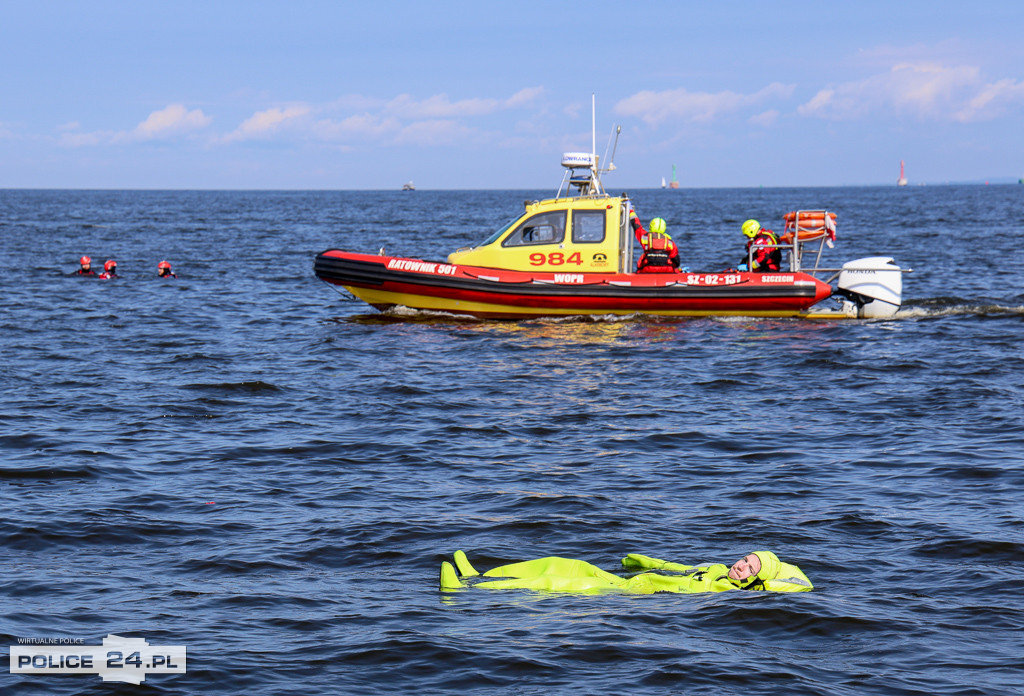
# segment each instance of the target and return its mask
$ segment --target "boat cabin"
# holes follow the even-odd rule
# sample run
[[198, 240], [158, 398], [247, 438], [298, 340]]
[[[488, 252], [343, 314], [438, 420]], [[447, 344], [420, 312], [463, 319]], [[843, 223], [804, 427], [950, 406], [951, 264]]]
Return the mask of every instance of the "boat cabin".
[[627, 196], [615, 197], [607, 195], [601, 186], [596, 156], [586, 153], [565, 153], [562, 163], [567, 171], [555, 199], [525, 202], [525, 212], [501, 228], [478, 246], [460, 249], [450, 254], [447, 261], [452, 264], [521, 271], [607, 273], [628, 273], [633, 271], [633, 234], [629, 224], [629, 214], [633, 207]]

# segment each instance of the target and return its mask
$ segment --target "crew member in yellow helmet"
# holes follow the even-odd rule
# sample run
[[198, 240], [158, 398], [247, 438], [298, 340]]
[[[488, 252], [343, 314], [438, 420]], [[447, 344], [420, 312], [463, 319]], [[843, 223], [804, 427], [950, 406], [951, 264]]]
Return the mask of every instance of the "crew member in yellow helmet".
[[644, 229], [635, 211], [630, 211], [630, 222], [636, 238], [644, 251], [638, 262], [637, 273], [676, 273], [680, 265], [680, 260], [677, 246], [666, 231], [667, 227], [665, 220], [659, 217], [652, 219], [649, 225], [649, 231]]
[[651, 594], [658, 592], [687, 593], [717, 592], [735, 590], [794, 592], [810, 591], [814, 588], [806, 575], [795, 565], [783, 562], [771, 551], [757, 551], [746, 555], [730, 567], [720, 564], [692, 566], [662, 560], [638, 554], [630, 554], [621, 560], [624, 568], [638, 573], [627, 578], [603, 570], [585, 561], [558, 557], [547, 557], [494, 568], [481, 575], [470, 563], [463, 551], [455, 552], [455, 566], [446, 561], [441, 565], [440, 588], [443, 592], [468, 586], [467, 580], [473, 578], [503, 578], [472, 581], [472, 586], [487, 589], [523, 589], [586, 594], [606, 593]]
[[[763, 228], [757, 220], [749, 219], [742, 224], [741, 230], [748, 239], [746, 246], [747, 255], [737, 268], [739, 271], [774, 272], [781, 270], [782, 256], [782, 250], [776, 246], [779, 242], [774, 232], [767, 228]], [[748, 267], [748, 257], [750, 262]]]

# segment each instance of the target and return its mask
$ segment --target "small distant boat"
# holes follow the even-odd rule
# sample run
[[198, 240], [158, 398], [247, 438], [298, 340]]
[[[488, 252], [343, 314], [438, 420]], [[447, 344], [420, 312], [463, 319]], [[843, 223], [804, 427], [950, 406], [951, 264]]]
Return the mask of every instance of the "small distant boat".
[[674, 163], [672, 166], [672, 179], [669, 184], [669, 188], [674, 189], [679, 189], [679, 184], [677, 180], [676, 171], [676, 166]]
[[666, 183], [666, 179], [663, 177], [662, 176], [661, 183], [661, 188], [664, 189], [665, 189], [667, 185]]
[[904, 174], [904, 162], [905, 161], [901, 160], [900, 165], [900, 174], [899, 178], [897, 182], [897, 186], [906, 186], [908, 182]]
[[415, 191], [415, 186], [412, 180], [403, 185], [402, 190], [405, 191]]

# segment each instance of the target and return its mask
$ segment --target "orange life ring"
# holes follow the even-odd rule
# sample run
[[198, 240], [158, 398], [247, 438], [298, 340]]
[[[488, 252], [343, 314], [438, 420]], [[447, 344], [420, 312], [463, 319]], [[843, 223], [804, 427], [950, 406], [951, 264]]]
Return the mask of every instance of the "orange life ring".
[[[785, 232], [780, 239], [781, 243], [792, 244], [797, 230], [799, 230], [799, 240], [804, 241], [813, 241], [827, 235], [834, 238], [834, 233], [836, 221], [836, 214], [831, 212], [817, 211], [793, 211], [784, 215], [785, 225]], [[827, 215], [830, 223], [826, 225], [826, 215]]]
[[[823, 224], [826, 213], [834, 224], [836, 220], [836, 215], [834, 212], [814, 211], [801, 211], [798, 215], [802, 226], [806, 222], [812, 224], [817, 220], [819, 224]], [[796, 221], [798, 213], [796, 211], [791, 211], [784, 216], [784, 220], [788, 223]]]
[[[814, 241], [829, 234], [828, 230], [823, 226], [818, 228], [811, 229], [801, 226], [799, 238], [801, 242]], [[781, 244], [792, 244], [795, 237], [795, 231], [787, 231], [779, 239]]]

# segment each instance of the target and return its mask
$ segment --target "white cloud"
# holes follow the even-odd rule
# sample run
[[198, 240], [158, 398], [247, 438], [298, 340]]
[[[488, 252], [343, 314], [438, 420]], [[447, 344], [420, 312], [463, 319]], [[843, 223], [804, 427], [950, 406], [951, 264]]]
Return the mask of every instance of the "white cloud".
[[416, 145], [429, 146], [444, 145], [466, 140], [477, 132], [453, 119], [435, 119], [421, 120], [405, 123], [398, 119], [390, 116], [385, 117], [368, 114], [357, 114], [340, 121], [322, 120], [313, 125], [312, 133], [319, 139], [333, 142], [372, 141], [386, 145]]
[[614, 110], [619, 115], [637, 117], [652, 126], [657, 126], [666, 121], [675, 120], [700, 122], [712, 120], [718, 116], [756, 106], [771, 100], [790, 97], [795, 86], [773, 83], [753, 94], [743, 94], [727, 91], [717, 93], [691, 92], [683, 88], [658, 92], [650, 91], [641, 91], [622, 100], [615, 105]]
[[544, 93], [544, 87], [530, 87], [518, 91], [506, 99], [488, 98], [474, 98], [452, 101], [447, 94], [438, 94], [420, 100], [409, 94], [401, 94], [387, 101], [352, 95], [347, 95], [323, 107], [320, 112], [359, 110], [342, 118], [321, 118], [310, 125], [309, 134], [314, 138], [335, 143], [372, 141], [384, 145], [445, 145], [480, 136], [479, 131], [466, 124], [468, 120], [506, 110], [530, 108]]
[[79, 132], [80, 124], [76, 120], [57, 127], [61, 134], [57, 141], [59, 145], [66, 147], [84, 147], [128, 143], [170, 138], [183, 135], [205, 128], [212, 122], [212, 118], [207, 116], [199, 109], [189, 110], [181, 104], [172, 104], [160, 110], [151, 112], [147, 118], [130, 131], [121, 131], [103, 130], [88, 132]]
[[979, 121], [998, 117], [1005, 107], [1024, 101], [1024, 83], [1009, 78], [987, 85], [978, 68], [967, 66], [947, 67], [932, 63], [901, 63], [894, 66], [887, 72], [820, 90], [812, 99], [797, 108], [800, 115], [835, 120], [853, 120], [880, 113], [909, 116], [925, 120]]
[[779, 111], [775, 110], [769, 110], [753, 116], [748, 119], [748, 122], [754, 125], [765, 127], [769, 127], [773, 125], [777, 122], [780, 115]]
[[350, 116], [340, 121], [325, 119], [315, 122], [312, 132], [315, 136], [325, 140], [348, 140], [358, 138], [379, 138], [399, 132], [403, 126], [399, 120], [394, 118], [385, 118], [365, 113]]
[[544, 91], [542, 87], [534, 87], [521, 90], [505, 100], [490, 98], [472, 98], [452, 102], [447, 94], [434, 95], [420, 101], [405, 93], [397, 96], [385, 105], [383, 111], [396, 117], [416, 120], [423, 119], [448, 119], [489, 115], [500, 110], [518, 108], [529, 105], [537, 99]]
[[200, 109], [188, 110], [181, 104], [172, 104], [161, 110], [153, 112], [129, 134], [124, 134], [123, 140], [149, 140], [169, 137], [204, 128], [212, 122], [212, 118], [205, 115]]
[[[454, 101], [442, 93], [419, 99], [407, 94], [401, 94], [389, 100], [347, 94], [328, 104], [295, 104], [268, 108], [255, 112], [228, 133], [213, 137], [212, 141], [225, 145], [252, 140], [279, 137], [285, 132], [295, 137], [331, 143], [337, 146], [359, 146], [371, 143], [382, 145], [444, 145], [480, 137], [480, 131], [468, 125], [470, 120], [503, 111], [519, 110], [536, 111], [535, 105], [545, 92], [544, 87], [530, 87], [519, 90], [507, 98], [470, 98]], [[200, 109], [189, 110], [183, 104], [172, 104], [151, 114], [131, 131], [108, 131], [81, 132], [78, 122], [67, 123], [60, 127], [59, 143], [67, 148], [138, 142], [184, 135], [206, 128], [213, 120]]]
[[267, 109], [256, 113], [241, 123], [236, 130], [224, 137], [223, 142], [229, 142], [268, 137], [279, 130], [285, 123], [307, 115], [311, 112], [310, 107], [303, 105], [293, 105], [283, 109], [278, 107]]
[[516, 108], [531, 104], [539, 98], [545, 91], [543, 87], [535, 87], [522, 89], [504, 102], [505, 108]]
[[475, 135], [475, 131], [460, 124], [453, 120], [427, 120], [412, 123], [404, 127], [397, 135], [394, 140], [395, 144], [409, 144], [427, 146], [449, 145], [464, 140]]
[[956, 120], [964, 122], [986, 120], [997, 117], [1003, 113], [1007, 107], [1017, 104], [1024, 103], [1024, 81], [1018, 81], [1010, 79], [1004, 79], [995, 83], [986, 85], [962, 108], [953, 115]]
[[385, 112], [401, 118], [416, 119], [428, 119], [475, 116], [487, 115], [497, 110], [501, 104], [498, 100], [477, 98], [451, 102], [446, 94], [435, 95], [424, 100], [417, 100], [407, 94], [402, 94], [389, 102], [384, 109]]

